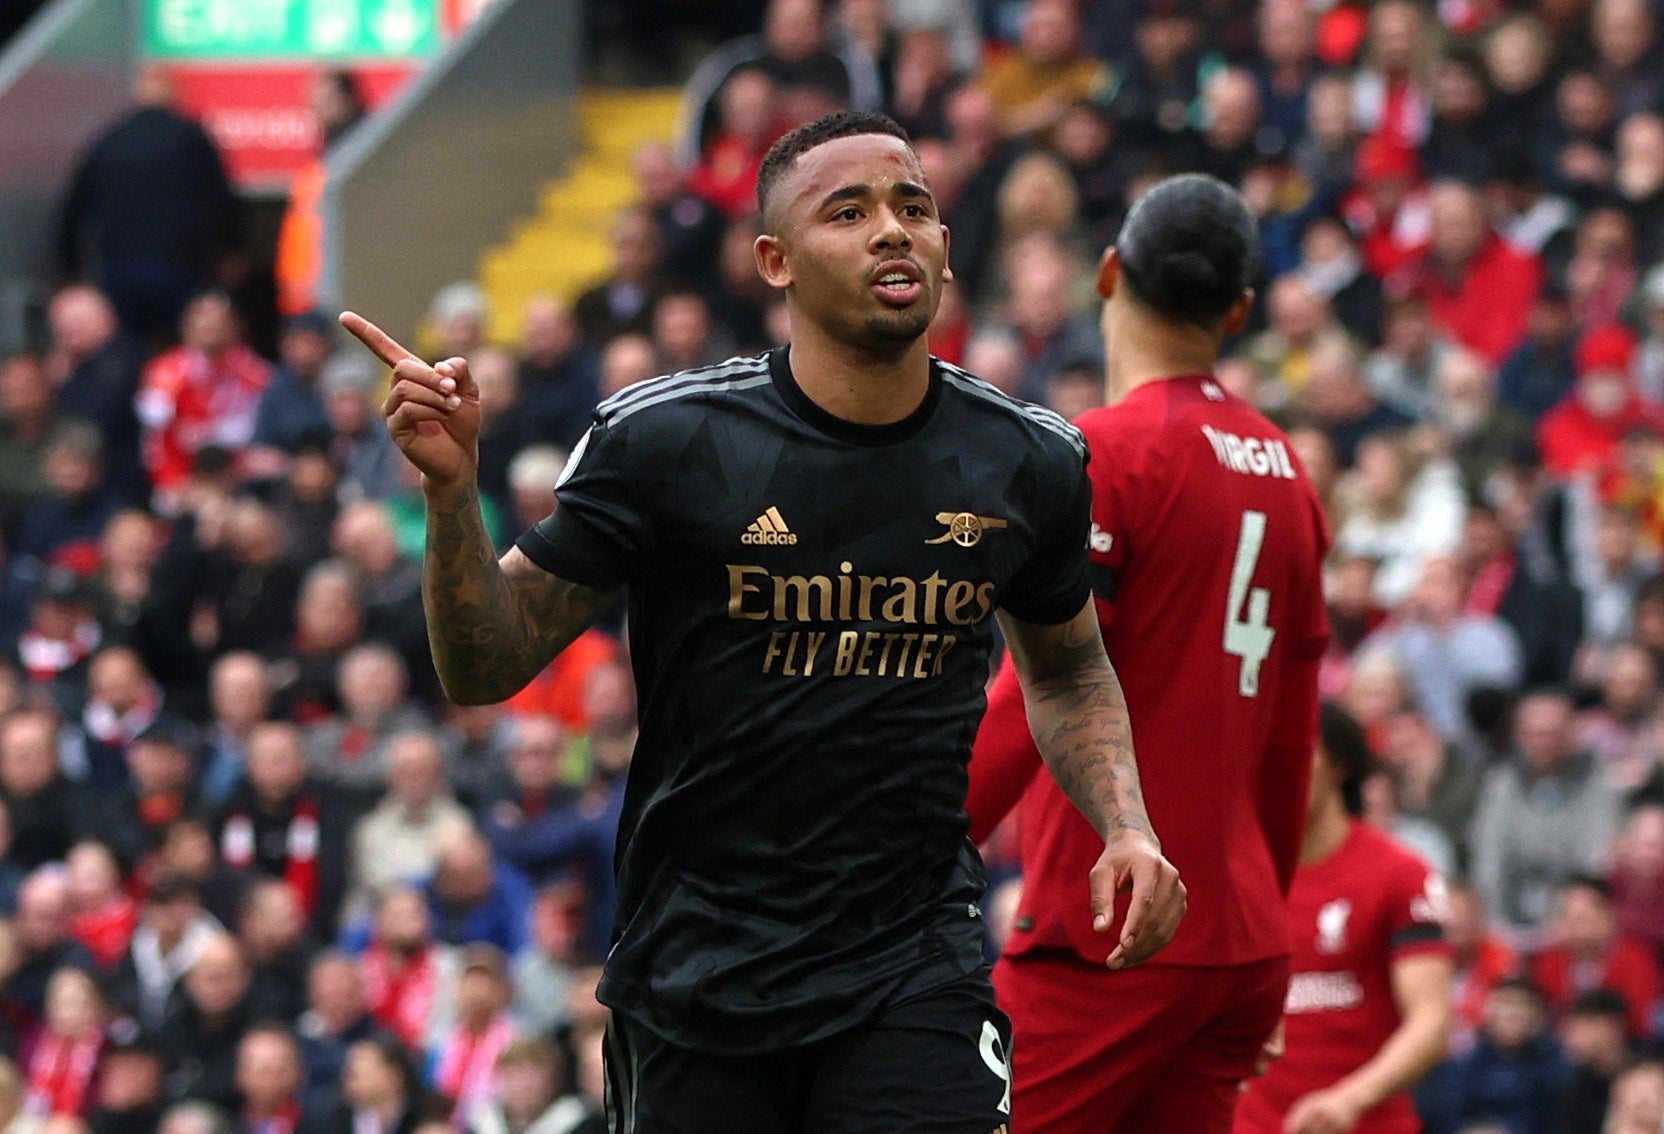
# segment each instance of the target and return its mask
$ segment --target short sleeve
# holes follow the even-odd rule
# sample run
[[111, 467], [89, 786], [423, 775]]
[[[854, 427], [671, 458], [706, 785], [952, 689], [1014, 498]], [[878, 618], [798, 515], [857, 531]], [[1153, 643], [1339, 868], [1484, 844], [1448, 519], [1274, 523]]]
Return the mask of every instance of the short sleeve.
[[1395, 873], [1388, 912], [1389, 920], [1389, 952], [1395, 958], [1422, 952], [1447, 952], [1449, 947], [1446, 941], [1444, 925], [1448, 919], [1448, 892], [1443, 876], [1415, 860]]
[[1058, 465], [1072, 471], [1072, 476], [1061, 473], [1042, 486], [1041, 520], [1034, 553], [1008, 585], [1001, 604], [1005, 610], [1022, 621], [1040, 625], [1054, 625], [1073, 619], [1089, 598], [1087, 543], [1091, 522], [1091, 487], [1085, 472], [1085, 459], [1083, 454]]
[[557, 508], [517, 539], [516, 546], [536, 564], [562, 579], [600, 589], [614, 589], [629, 580], [649, 541], [648, 519], [641, 502], [640, 455], [627, 433], [599, 419], [579, 442], [556, 485]]

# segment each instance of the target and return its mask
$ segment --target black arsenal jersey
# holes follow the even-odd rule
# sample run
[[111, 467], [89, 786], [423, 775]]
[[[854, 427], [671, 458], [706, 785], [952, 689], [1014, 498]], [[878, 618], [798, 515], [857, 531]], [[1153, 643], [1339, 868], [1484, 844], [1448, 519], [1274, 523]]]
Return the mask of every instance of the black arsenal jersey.
[[995, 608], [1043, 625], [1069, 620], [1086, 604], [1090, 499], [1083, 440], [1066, 422], [933, 359], [927, 398], [908, 419], [879, 427], [846, 422], [821, 410], [796, 385], [784, 350], [636, 385], [603, 403], [557, 487], [558, 507], [517, 542], [534, 562], [564, 579], [606, 589], [629, 583], [629, 633], [642, 721], [618, 835], [618, 911], [600, 999], [677, 1045], [738, 1054], [809, 1042], [858, 1024], [897, 999], [956, 979], [980, 966], [982, 866], [966, 836], [966, 765], [984, 701]]

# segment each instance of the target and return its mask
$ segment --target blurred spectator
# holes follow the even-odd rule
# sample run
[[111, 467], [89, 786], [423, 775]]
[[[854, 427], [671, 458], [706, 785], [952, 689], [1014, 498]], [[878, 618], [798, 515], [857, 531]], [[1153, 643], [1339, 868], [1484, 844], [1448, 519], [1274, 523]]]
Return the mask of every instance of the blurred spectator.
[[73, 283], [55, 293], [47, 310], [51, 340], [48, 367], [56, 391], [55, 402], [60, 412], [92, 422], [102, 438], [106, 473], [113, 488], [124, 495], [123, 504], [141, 504], [146, 494], [139, 454], [140, 428], [133, 403], [140, 387], [144, 357], [135, 339], [121, 331], [115, 312], [106, 295], [91, 286]]
[[1664, 1126], [1664, 1066], [1651, 1061], [1639, 1063], [1624, 1072], [1613, 1082], [1610, 1105], [1601, 1128], [1602, 1134], [1648, 1134]]
[[238, 1046], [253, 1021], [249, 993], [252, 972], [237, 940], [223, 933], [204, 942], [180, 984], [184, 996], [176, 997], [155, 1040], [169, 1068], [166, 1089], [169, 1099], [204, 1101], [236, 1114], [239, 1102], [236, 1070]]
[[243, 342], [238, 318], [225, 294], [212, 291], [189, 301], [180, 320], [181, 344], [153, 359], [145, 368], [142, 385], [135, 404], [143, 430], [143, 460], [153, 486], [157, 505], [166, 513], [176, 513], [183, 505], [182, 493], [194, 469], [199, 451], [206, 445], [216, 445], [236, 454], [252, 441], [259, 401], [271, 378], [271, 367]]
[[375, 793], [386, 783], [386, 753], [393, 738], [402, 733], [432, 727], [425, 715], [408, 697], [408, 676], [402, 659], [390, 647], [370, 641], [349, 649], [339, 662], [337, 688], [341, 708], [339, 714], [314, 725], [308, 732], [306, 746], [313, 772], [324, 782], [361, 793]]
[[305, 574], [295, 612], [295, 638], [286, 656], [273, 667], [274, 683], [283, 714], [303, 724], [321, 720], [337, 707], [336, 674], [340, 660], [362, 637], [365, 621], [356, 572], [340, 561], [327, 560], [314, 566]]
[[959, 190], [953, 201], [943, 205], [943, 219], [953, 234], [952, 259], [956, 283], [974, 304], [991, 297], [989, 284], [997, 267], [996, 258], [999, 188], [1021, 151], [1017, 144], [1003, 139], [996, 103], [986, 90], [971, 82], [957, 87], [946, 99], [947, 144], [959, 182]]
[[344, 953], [329, 951], [315, 957], [309, 973], [307, 1007], [298, 1024], [305, 1078], [303, 1110], [313, 1116], [330, 1111], [340, 1100], [340, 1084], [348, 1050], [354, 1043], [378, 1034], [378, 1026], [368, 1011], [364, 976], [355, 960]]
[[24, 506], [50, 494], [45, 472], [47, 452], [72, 422], [55, 408], [44, 362], [35, 354], [15, 353], [0, 356], [0, 525], [0, 532], [14, 532]]
[[1516, 972], [1519, 966], [1519, 955], [1501, 937], [1488, 928], [1483, 899], [1471, 885], [1458, 880], [1449, 884], [1449, 914], [1445, 929], [1456, 967], [1452, 984], [1455, 1011], [1451, 1047], [1453, 1054], [1461, 1055], [1472, 1049], [1484, 1020], [1486, 1002], [1492, 990], [1500, 981]]
[[495, 1068], [493, 1097], [470, 1108], [466, 1116], [469, 1134], [583, 1134], [591, 1124], [599, 1125], [600, 1115], [577, 1094], [563, 1094], [562, 1085], [569, 1078], [565, 1062], [556, 1046], [543, 1039], [516, 1039], [501, 1052]]
[[1631, 811], [1613, 848], [1608, 878], [1613, 906], [1620, 926], [1625, 933], [1648, 944], [1657, 958], [1664, 959], [1664, 803], [1649, 798]]
[[1385, 308], [1381, 345], [1365, 361], [1363, 371], [1370, 388], [1381, 402], [1407, 421], [1425, 421], [1435, 412], [1440, 395], [1440, 372], [1453, 351], [1460, 349], [1433, 321], [1425, 297], [1412, 293], [1393, 299]]
[[1549, 574], [1539, 572], [1531, 556], [1526, 555], [1495, 509], [1484, 503], [1471, 507], [1463, 526], [1459, 557], [1470, 578], [1465, 605], [1468, 614], [1500, 620], [1512, 633], [1521, 667], [1514, 680], [1528, 686], [1561, 683], [1569, 680], [1582, 632], [1582, 597], [1575, 587]]
[[1531, 974], [1554, 1012], [1567, 1011], [1578, 995], [1603, 988], [1618, 992], [1626, 1004], [1629, 1033], [1642, 1041], [1654, 1036], [1652, 1013], [1661, 985], [1658, 962], [1644, 945], [1622, 934], [1612, 908], [1609, 888], [1601, 878], [1574, 875], [1561, 884], [1554, 923], [1549, 928], [1548, 945], [1532, 959]]
[[1571, 391], [1576, 373], [1574, 353], [1578, 345], [1578, 326], [1573, 316], [1569, 298], [1563, 288], [1550, 280], [1532, 303], [1527, 319], [1527, 336], [1504, 362], [1498, 375], [1502, 399], [1530, 422], [1536, 423]]
[[60, 221], [59, 260], [67, 277], [89, 276], [111, 299], [125, 326], [137, 336], [153, 340], [173, 333], [189, 297], [216, 281], [242, 240], [240, 207], [212, 140], [200, 125], [176, 112], [172, 85], [158, 67], [142, 69], [133, 91], [136, 108], [102, 133], [82, 157], [65, 199]]
[[267, 719], [272, 707], [273, 692], [266, 663], [259, 654], [249, 651], [233, 651], [224, 654], [213, 664], [209, 676], [209, 704], [211, 716], [202, 738], [204, 756], [200, 784], [203, 802], [210, 807], [219, 807], [229, 797], [243, 773], [249, 736], [256, 725]]
[[1654, 13], [1640, 0], [1595, 0], [1591, 10], [1591, 30], [1603, 80], [1616, 92], [1619, 116], [1657, 109], [1664, 100], [1664, 84], [1657, 72], [1659, 57]]
[[742, 68], [755, 68], [773, 80], [789, 103], [784, 115], [792, 126], [820, 115], [797, 116], [789, 104], [810, 99], [819, 107], [825, 99], [856, 110], [878, 110], [883, 97], [877, 65], [863, 46], [840, 33], [829, 34], [821, 0], [769, 0], [760, 34], [744, 36], [721, 46], [700, 64], [683, 89], [682, 133], [677, 146], [683, 164], [691, 166], [715, 131], [715, 106], [728, 79]]
[[83, 823], [81, 793], [60, 773], [57, 720], [51, 713], [37, 710], [20, 710], [0, 718], [0, 795], [11, 819], [12, 839], [8, 857], [28, 870], [63, 859]]
[[1102, 348], [1097, 329], [1067, 301], [1076, 268], [1054, 237], [1034, 233], [1004, 251], [1010, 292], [1002, 311], [1005, 324], [1015, 333], [1024, 353], [1022, 397], [1042, 403], [1051, 380], [1067, 364], [1083, 361], [1101, 363]]
[[1497, 364], [1507, 357], [1525, 336], [1527, 314], [1544, 278], [1540, 260], [1510, 247], [1494, 232], [1478, 191], [1467, 185], [1447, 180], [1435, 184], [1429, 196], [1430, 218], [1428, 251], [1421, 265], [1421, 285], [1425, 290], [1434, 320], [1457, 340]]
[[252, 437], [253, 443], [292, 454], [305, 439], [329, 431], [329, 419], [325, 412], [320, 390], [320, 379], [335, 342], [335, 327], [321, 312], [313, 310], [290, 315], [283, 323], [279, 344], [280, 365], [273, 369], [271, 378], [259, 400]]
[[1616, 135], [1617, 158], [1613, 181], [1620, 202], [1633, 221], [1637, 255], [1641, 264], [1652, 264], [1664, 255], [1664, 237], [1659, 231], [1664, 222], [1664, 119], [1656, 113], [1637, 113], [1624, 120]]
[[632, 386], [660, 376], [656, 354], [651, 340], [646, 335], [622, 334], [613, 339], [601, 352], [600, 373], [600, 394], [603, 399], [611, 397]]
[[179, 874], [159, 874], [152, 883], [126, 953], [117, 962], [107, 984], [113, 1002], [120, 1011], [134, 1019], [141, 1030], [152, 1035], [164, 1023], [176, 985], [200, 955], [205, 945], [225, 931], [218, 921], [203, 910], [199, 892], [191, 882]]
[[122, 873], [115, 857], [108, 846], [95, 841], [83, 841], [70, 850], [65, 863], [71, 934], [90, 954], [100, 971], [110, 971], [127, 952], [139, 918], [139, 904], [121, 889]]
[[1499, 124], [1492, 118], [1488, 78], [1482, 57], [1475, 51], [1458, 48], [1446, 52], [1435, 66], [1431, 97], [1431, 120], [1428, 135], [1421, 148], [1427, 173], [1434, 179], [1452, 177], [1470, 183], [1480, 182], [1488, 173]]
[[453, 706], [448, 709], [442, 734], [446, 761], [446, 775], [451, 791], [460, 802], [477, 814], [492, 802], [513, 793], [513, 782], [507, 765], [518, 735], [518, 722], [500, 705]]
[[[643, 143], [633, 156], [633, 171], [642, 196], [642, 206], [650, 212], [657, 226], [665, 272], [674, 279], [702, 282], [710, 282], [725, 224], [723, 214], [711, 203], [689, 189], [686, 174], [669, 145], [655, 140]], [[529, 359], [534, 355], [529, 341], [532, 321], [529, 302], [523, 335], [528, 337], [522, 351]], [[537, 384], [528, 381], [528, 388]]]
[[[1300, 238], [1300, 261], [1296, 271], [1312, 292], [1327, 302], [1344, 331], [1358, 341], [1372, 346], [1381, 342], [1385, 316], [1384, 298], [1380, 281], [1366, 271], [1354, 236], [1338, 217], [1319, 214], [1308, 222]], [[1288, 0], [1277, 0], [1277, 5], [1292, 7]]]
[[250, 965], [253, 983], [251, 997], [259, 1016], [288, 1021], [297, 1020], [304, 1007], [307, 991], [309, 945], [306, 939], [306, 919], [299, 895], [288, 882], [269, 878], [251, 882], [243, 897], [237, 923], [237, 936]]
[[1490, 1118], [1507, 1134], [1548, 1134], [1554, 1106], [1571, 1071], [1551, 1031], [1541, 994], [1527, 979], [1513, 978], [1498, 983], [1486, 996], [1483, 1023], [1475, 1046], [1437, 1071], [1427, 1094], [1432, 1096], [1421, 1109], [1435, 1130], [1464, 1131], [1473, 1120]]
[[200, 907], [222, 925], [230, 926], [236, 922], [243, 895], [253, 876], [226, 863], [220, 856], [208, 821], [199, 816], [187, 816], [176, 821], [167, 828], [158, 852], [148, 864], [142, 864], [132, 884], [155, 884], [172, 874], [184, 880], [194, 889]]
[[[1334, 545], [1346, 555], [1366, 557], [1377, 564], [1373, 584], [1376, 601], [1393, 611], [1413, 592], [1430, 559], [1455, 550], [1464, 511], [1458, 478], [1450, 462], [1417, 454], [1401, 434], [1366, 435], [1357, 452], [1357, 468], [1341, 480], [1334, 493], [1339, 513]], [[1322, 396], [1322, 405], [1345, 406], [1344, 398], [1356, 403], [1367, 397], [1355, 372], [1323, 365], [1311, 390], [1313, 402]], [[1329, 400], [1327, 391], [1333, 387], [1343, 396]], [[1404, 617], [1415, 617], [1415, 611], [1403, 611]]]
[[1469, 834], [1473, 880], [1496, 924], [1526, 943], [1538, 937], [1548, 921], [1557, 889], [1571, 876], [1597, 872], [1618, 830], [1620, 800], [1616, 789], [1607, 782], [1591, 754], [1577, 747], [1570, 702], [1563, 693], [1546, 690], [1525, 695], [1515, 711], [1514, 750], [1507, 763], [1488, 771]]
[[652, 337], [658, 349], [658, 372], [666, 374], [715, 365], [737, 355], [736, 345], [721, 330], [713, 327], [707, 302], [700, 291], [687, 288], [668, 288], [656, 298], [652, 315]]
[[[574, 314], [580, 325], [584, 343], [594, 349], [602, 349], [616, 336], [627, 333], [648, 334], [651, 330], [651, 307], [660, 285], [659, 270], [660, 251], [657, 225], [650, 213], [639, 207], [621, 211], [614, 219], [611, 232], [612, 270], [608, 278], [581, 294], [574, 305]], [[811, 0], [782, 0], [786, 2], [815, 2]]]
[[888, 112], [908, 130], [916, 145], [928, 140], [939, 139], [946, 133], [945, 104], [959, 70], [955, 64], [949, 35], [945, 29], [937, 27], [914, 27], [901, 30], [896, 46], [894, 63], [890, 70], [891, 88]]
[[1656, 662], [1644, 649], [1624, 644], [1613, 651], [1601, 683], [1599, 702], [1582, 713], [1577, 724], [1580, 743], [1596, 755], [1609, 779], [1616, 785], [1629, 791], [1642, 785], [1657, 766], [1652, 715], [1659, 706], [1659, 676]]
[[1642, 397], [1654, 404], [1664, 403], [1664, 263], [1650, 269], [1642, 279], [1636, 297], [1638, 302], [1642, 339], [1635, 361], [1635, 378]]
[[91, 1110], [94, 1099], [94, 1076], [104, 1043], [105, 1003], [91, 975], [75, 968], [64, 968], [54, 973], [47, 987], [45, 1017], [26, 1063], [24, 1112], [42, 1116], [83, 1116]]
[[[599, 396], [597, 356], [581, 344], [577, 321], [569, 307], [552, 295], [537, 295], [528, 300], [523, 313], [518, 370], [519, 387], [528, 411], [535, 416], [544, 432], [543, 439], [565, 446], [575, 445], [586, 431]], [[714, 239], [700, 270], [707, 272], [715, 254]], [[677, 270], [675, 263], [667, 258], [667, 269]]]
[[71, 422], [53, 436], [46, 448], [41, 471], [46, 491], [21, 511], [14, 548], [17, 568], [63, 565], [82, 573], [90, 573], [97, 561], [97, 548], [102, 531], [121, 503], [121, 495], [113, 489], [105, 475], [102, 445], [96, 430], [86, 422]]
[[1460, 470], [1463, 488], [1471, 498], [1483, 498], [1496, 475], [1532, 438], [1532, 427], [1517, 411], [1499, 401], [1496, 369], [1479, 355], [1458, 348], [1444, 355], [1436, 373], [1436, 398], [1430, 420], [1447, 436], [1453, 458]]
[[454, 1014], [457, 976], [456, 957], [447, 946], [436, 941], [427, 904], [418, 890], [405, 888], [388, 893], [377, 910], [362, 963], [366, 1003], [377, 1024], [414, 1049], [426, 1049], [430, 1037], [441, 1035]]
[[688, 177], [687, 188], [732, 218], [744, 215], [756, 209], [756, 176], [766, 152], [779, 134], [775, 83], [765, 72], [746, 66], [733, 71], [717, 95], [718, 111], [715, 128], [702, 150], [700, 159]]
[[1600, 328], [1616, 322], [1637, 281], [1635, 265], [1635, 231], [1628, 217], [1618, 208], [1607, 207], [1591, 210], [1577, 227], [1569, 260], [1564, 267], [1564, 276], [1577, 325], [1587, 328]]
[[549, 445], [535, 445], [522, 450], [509, 465], [508, 481], [513, 507], [512, 517], [507, 523], [518, 531], [530, 527], [553, 512], [557, 503], [553, 489], [571, 456], [568, 452]]
[[476, 831], [449, 829], [442, 834], [436, 870], [423, 890], [433, 919], [437, 939], [453, 946], [481, 942], [492, 944], [511, 957], [519, 955], [528, 934], [528, 916], [532, 903], [532, 890], [520, 872], [495, 860], [490, 844]]
[[[1575, 215], [1573, 206], [1566, 198], [1549, 193], [1524, 140], [1511, 138], [1492, 151], [1483, 186], [1493, 226], [1505, 241], [1521, 252], [1538, 255], [1561, 242]], [[1529, 122], [1515, 125], [1516, 130], [1528, 128]]]
[[88, 666], [88, 697], [81, 717], [83, 780], [102, 792], [127, 784], [128, 776], [124, 753], [127, 746], [150, 726], [162, 712], [163, 694], [136, 651], [124, 646], [110, 646], [94, 654]]
[[1344, 196], [1341, 210], [1358, 237], [1367, 268], [1395, 288], [1428, 246], [1431, 228], [1431, 200], [1422, 179], [1420, 157], [1414, 148], [1381, 135], [1373, 135], [1359, 144], [1354, 159], [1356, 188]]
[[189, 1100], [170, 1104], [163, 1114], [156, 1134], [235, 1134], [230, 1117], [224, 1108], [206, 1101]]
[[31, 690], [43, 694], [54, 708], [67, 717], [77, 717], [84, 711], [88, 660], [102, 642], [102, 631], [94, 613], [94, 598], [87, 582], [68, 568], [48, 569], [35, 588], [25, 629], [15, 644], [15, 656]]
[[1562, 479], [1599, 469], [1611, 462], [1624, 435], [1637, 426], [1664, 430], [1664, 412], [1641, 401], [1629, 373], [1635, 349], [1634, 335], [1620, 326], [1609, 326], [1589, 333], [1578, 345], [1576, 355], [1577, 380], [1572, 393], [1546, 414], [1538, 427], [1537, 438], [1547, 470]]
[[410, 673], [418, 677], [419, 691], [426, 694], [436, 690], [427, 638], [427, 624], [421, 596], [421, 565], [401, 552], [387, 507], [367, 500], [344, 508], [335, 521], [332, 544], [337, 556], [356, 571], [364, 623], [364, 638], [395, 648]]
[[1276, 150], [1289, 148], [1305, 132], [1309, 91], [1320, 72], [1314, 53], [1316, 24], [1313, 11], [1298, 0], [1271, 0], [1257, 7], [1258, 44], [1261, 60], [1256, 69], [1256, 81], [1263, 110], [1267, 142]]
[[1552, 186], [1580, 204], [1596, 198], [1610, 186], [1614, 170], [1613, 139], [1617, 120], [1615, 103], [1611, 92], [1598, 76], [1585, 68], [1574, 68], [1562, 74], [1556, 93], [1557, 117], [1546, 146]]
[[302, 568], [288, 556], [283, 532], [273, 509], [251, 498], [234, 501], [226, 515], [223, 545], [207, 554], [201, 599], [212, 606], [215, 647], [222, 650], [247, 650], [270, 656], [284, 650], [293, 637], [295, 604], [301, 588]]
[[278, 1024], [259, 1024], [244, 1033], [238, 1047], [235, 1076], [242, 1103], [239, 1113], [238, 1134], [295, 1134], [300, 1130], [310, 1130], [312, 1117], [307, 1113], [303, 1097], [304, 1073], [298, 1039], [288, 1027]]
[[427, 318], [435, 339], [434, 361], [455, 357], [466, 357], [485, 344], [489, 315], [488, 299], [482, 289], [471, 281], [458, 281], [441, 287], [430, 304]]
[[1433, 39], [1434, 31], [1427, 10], [1410, 0], [1385, 0], [1369, 9], [1369, 35], [1365, 64], [1353, 81], [1354, 114], [1358, 130], [1367, 135], [1378, 135], [1404, 146], [1420, 146], [1427, 137], [1431, 107], [1428, 68], [1438, 59]]
[[[467, 360], [479, 395], [478, 482], [481, 492], [495, 503], [499, 512], [506, 513], [511, 505], [507, 482], [507, 469], [515, 454], [542, 438], [543, 430], [526, 403], [519, 387], [515, 361], [508, 352], [494, 347], [481, 347]], [[426, 655], [426, 645], [423, 640], [420, 651]]]
[[1130, 143], [1157, 147], [1183, 131], [1191, 120], [1191, 110], [1199, 91], [1199, 57], [1203, 46], [1198, 12], [1186, 4], [1156, 2], [1137, 5], [1136, 52], [1121, 77], [1113, 103], [1117, 117]]
[[400, 1043], [390, 1037], [380, 1036], [357, 1041], [349, 1049], [341, 1080], [342, 1103], [322, 1126], [322, 1134], [360, 1134], [369, 1129], [384, 1134], [415, 1134], [425, 1121], [440, 1117], [437, 1109], [422, 1087], [412, 1057]]
[[223, 860], [234, 868], [288, 881], [301, 896], [310, 923], [325, 935], [333, 928], [345, 882], [345, 826], [343, 801], [309, 779], [300, 731], [285, 721], [257, 725], [249, 735], [244, 778], [218, 815], [217, 839]]
[[393, 888], [424, 879], [436, 866], [440, 839], [445, 830], [471, 826], [470, 814], [447, 793], [442, 755], [436, 735], [425, 730], [400, 733], [389, 742], [387, 754], [387, 795], [352, 831], [351, 874], [343, 918], [354, 921], [369, 914]]
[[113, 1029], [96, 1073], [94, 1107], [88, 1117], [91, 1134], [154, 1134], [162, 1115], [162, 1089], [164, 1070], [159, 1054], [151, 1043], [135, 1032]]
[[579, 934], [587, 893], [570, 883], [556, 883], [539, 890], [532, 910], [530, 944], [514, 965], [513, 983], [514, 989], [513, 1014], [523, 1035], [552, 1035], [567, 1023], [566, 1009], [577, 965], [583, 959]]
[[340, 494], [346, 501], [383, 498], [394, 492], [399, 483], [399, 468], [403, 462], [378, 413], [383, 379], [367, 356], [356, 350], [341, 350], [332, 355], [322, 369], [319, 382], [330, 427], [330, 452], [341, 478]]
[[456, 1022], [437, 1042], [433, 1051], [432, 1086], [450, 1103], [454, 1120], [466, 1121], [468, 1113], [491, 1102], [497, 1062], [515, 1037], [515, 1024], [507, 1010], [511, 994], [508, 966], [501, 951], [491, 944], [470, 944], [462, 951], [457, 992]]
[[995, 101], [1006, 135], [1035, 134], [1052, 126], [1071, 102], [1102, 94], [1109, 85], [1109, 70], [1084, 50], [1078, 9], [1067, 0], [1033, 0], [1024, 8], [1020, 40], [1011, 53], [988, 64], [981, 80]]
[[[1357, 158], [1351, 114], [1351, 89], [1346, 75], [1330, 73], [1321, 75], [1312, 83], [1307, 94], [1305, 129], [1291, 151], [1297, 167], [1309, 183], [1337, 193], [1353, 182]], [[1391, 206], [1378, 213], [1371, 205], [1355, 221], [1352, 209], [1345, 209], [1346, 220], [1360, 235], [1381, 221], [1391, 222], [1399, 213], [1399, 205], [1406, 199], [1415, 177], [1401, 177], [1389, 200], [1384, 194], [1380, 201]]]
[[1628, 1010], [1623, 998], [1609, 989], [1599, 988], [1579, 994], [1567, 1009], [1558, 1029], [1561, 1044], [1573, 1068], [1556, 1105], [1554, 1134], [1601, 1134], [1614, 1080], [1631, 1063], [1633, 1056], [1628, 1027]]
[[91, 972], [94, 967], [93, 959], [86, 949], [69, 934], [70, 915], [66, 874], [61, 866], [49, 865], [38, 869], [29, 876], [20, 890], [15, 922], [20, 948], [20, 963], [4, 985], [3, 998], [20, 1009], [31, 1022], [42, 1018], [48, 985], [54, 973], [63, 968], [78, 968]]
[[287, 558], [305, 571], [329, 556], [329, 538], [338, 510], [339, 475], [330, 457], [329, 435], [325, 432], [310, 435], [300, 440], [289, 457], [284, 477], [269, 486], [269, 503], [285, 535], [284, 546]]
[[1381, 736], [1380, 763], [1391, 772], [1397, 807], [1405, 818], [1423, 820], [1432, 824], [1446, 839], [1460, 862], [1464, 860], [1467, 829], [1478, 798], [1482, 770], [1471, 754], [1455, 742], [1443, 739], [1420, 712], [1403, 712], [1387, 718]]
[[349, 70], [325, 70], [314, 77], [306, 96], [312, 114], [316, 155], [290, 179], [287, 205], [276, 238], [274, 273], [278, 289], [277, 308], [285, 316], [296, 316], [318, 306], [317, 289], [322, 266], [323, 231], [319, 210], [327, 175], [323, 157], [366, 114], [367, 106], [360, 84]]

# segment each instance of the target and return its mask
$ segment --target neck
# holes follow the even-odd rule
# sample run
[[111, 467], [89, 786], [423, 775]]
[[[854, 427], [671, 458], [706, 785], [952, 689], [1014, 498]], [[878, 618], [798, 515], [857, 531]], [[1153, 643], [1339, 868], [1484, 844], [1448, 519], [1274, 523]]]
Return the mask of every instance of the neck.
[[1335, 853], [1349, 835], [1351, 820], [1338, 793], [1327, 793], [1314, 802], [1308, 817], [1301, 852], [1300, 864], [1307, 865], [1321, 862]]
[[1113, 405], [1143, 385], [1179, 376], [1212, 373], [1220, 343], [1218, 335], [1206, 328], [1161, 324], [1147, 318], [1123, 317], [1116, 321], [1108, 365], [1108, 400]]
[[858, 424], [881, 425], [901, 421], [920, 407], [929, 388], [929, 359], [927, 339], [922, 335], [890, 352], [873, 351], [834, 340], [808, 319], [795, 319], [789, 360], [792, 376], [803, 393], [820, 408], [842, 420]]

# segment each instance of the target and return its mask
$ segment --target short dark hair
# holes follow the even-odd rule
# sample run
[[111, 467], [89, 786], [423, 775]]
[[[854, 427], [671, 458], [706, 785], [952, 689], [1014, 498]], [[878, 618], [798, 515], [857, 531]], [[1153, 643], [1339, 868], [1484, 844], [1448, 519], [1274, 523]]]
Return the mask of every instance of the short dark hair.
[[828, 142], [847, 137], [872, 134], [893, 136], [910, 145], [912, 141], [905, 128], [887, 115], [875, 112], [842, 110], [825, 116], [793, 129], [775, 142], [764, 158], [758, 171], [756, 189], [759, 210], [767, 214], [771, 195], [778, 182], [803, 154]]
[[1256, 224], [1240, 194], [1224, 182], [1210, 175], [1190, 173], [1165, 179], [1140, 197], [1129, 211], [1116, 242], [1123, 277], [1137, 299], [1165, 319], [1209, 326], [1224, 318], [1250, 286], [1260, 253]]
[[1319, 740], [1328, 759], [1341, 773], [1341, 790], [1346, 810], [1351, 816], [1361, 815], [1363, 810], [1362, 786], [1373, 770], [1373, 755], [1363, 728], [1351, 714], [1333, 702], [1325, 701], [1320, 706]]

